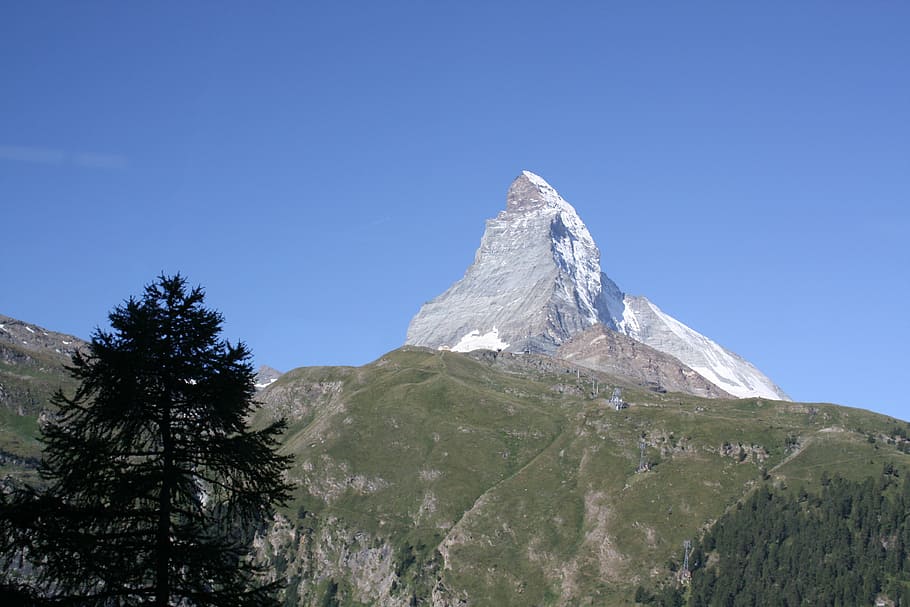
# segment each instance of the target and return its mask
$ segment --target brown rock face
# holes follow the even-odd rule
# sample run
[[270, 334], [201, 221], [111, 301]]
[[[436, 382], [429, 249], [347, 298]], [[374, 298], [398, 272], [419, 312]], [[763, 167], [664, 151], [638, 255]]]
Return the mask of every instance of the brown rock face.
[[548, 199], [537, 184], [535, 184], [527, 175], [522, 174], [513, 181], [507, 193], [507, 203], [506, 207], [507, 211], [518, 211], [538, 208], [547, 204]]
[[586, 368], [628, 378], [644, 386], [712, 398], [732, 398], [729, 394], [713, 384], [675, 358], [598, 324], [587, 330], [574, 336], [558, 348], [556, 357]]

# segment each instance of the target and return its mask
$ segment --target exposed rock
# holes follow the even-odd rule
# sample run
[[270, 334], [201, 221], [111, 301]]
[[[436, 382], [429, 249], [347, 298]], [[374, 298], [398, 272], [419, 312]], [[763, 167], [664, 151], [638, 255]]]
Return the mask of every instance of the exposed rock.
[[15, 356], [17, 354], [10, 354], [11, 348], [2, 346], [14, 346], [20, 353], [24, 352], [51, 357], [62, 362], [68, 362], [76, 351], [83, 348], [87, 345], [85, 341], [73, 336], [52, 331], [0, 314], [0, 357]]
[[600, 270], [600, 254], [590, 234], [571, 205], [540, 177], [525, 170], [512, 184], [507, 195], [507, 209], [489, 221], [474, 261], [463, 278], [438, 297], [424, 305], [408, 327], [407, 344], [466, 351], [479, 348], [504, 349], [550, 353], [569, 336], [598, 322], [615, 325], [622, 313], [622, 293]]
[[269, 581], [279, 581], [279, 600], [286, 605], [310, 606], [336, 604], [358, 604], [382, 607], [407, 607], [417, 604], [428, 604], [434, 607], [452, 607], [469, 605], [465, 591], [452, 591], [443, 584], [441, 573], [442, 557], [436, 549], [422, 544], [417, 547], [399, 537], [394, 543], [391, 538], [350, 526], [343, 520], [332, 516], [322, 517], [300, 508], [297, 520], [278, 514], [267, 527], [255, 533], [252, 544], [252, 560], [269, 570]]
[[634, 380], [644, 387], [657, 388], [712, 398], [730, 398], [729, 394], [720, 389], [677, 359], [599, 324], [574, 336], [557, 350], [556, 357], [581, 366]]
[[82, 340], [72, 336], [55, 332], [5, 316], [0, 315], [0, 364], [0, 406], [19, 415], [36, 415], [49, 405], [50, 397], [56, 389], [63, 387], [67, 389], [73, 388], [74, 382], [63, 367], [71, 363], [72, 357], [78, 350], [87, 351], [87, 344]]
[[303, 420], [318, 410], [331, 410], [336, 411], [342, 406], [343, 382], [339, 381], [316, 381], [292, 380], [272, 385], [272, 381], [257, 397], [264, 405], [264, 411], [274, 418], [285, 417], [290, 424]]
[[619, 330], [636, 340], [674, 357], [720, 388], [739, 398], [756, 396], [778, 400], [790, 400], [788, 396], [766, 376], [749, 362], [663, 312], [645, 297], [637, 296], [626, 296], [623, 321], [619, 325]]
[[362, 531], [353, 531], [335, 518], [319, 521], [299, 521], [295, 524], [285, 517], [278, 516], [265, 532], [257, 535], [253, 542], [254, 560], [270, 567], [273, 580], [281, 580], [280, 599], [286, 604], [312, 605], [335, 604], [326, 601], [326, 594], [338, 592], [332, 598], [353, 600], [359, 603], [387, 607], [407, 607], [410, 596], [400, 587], [396, 567], [399, 557], [389, 543]]
[[[542, 178], [525, 170], [508, 188], [506, 209], [488, 222], [474, 260], [463, 277], [442, 294], [423, 305], [408, 327], [406, 343], [434, 348], [464, 351], [483, 350], [552, 354], [566, 341], [600, 323], [674, 358], [720, 389], [711, 396], [762, 397], [789, 401], [785, 393], [750, 363], [666, 314], [645, 298], [625, 295], [601, 269], [599, 249], [573, 207]], [[649, 372], [636, 361], [615, 361], [609, 363], [613, 368], [631, 371], [634, 381], [672, 381], [655, 371]], [[672, 371], [673, 381], [681, 390], [708, 396], [709, 389], [703, 383], [688, 377], [688, 371]], [[630, 352], [629, 348], [615, 349], [621, 355]]]
[[257, 371], [255, 379], [255, 384], [256, 388], [261, 390], [275, 382], [283, 373], [271, 367], [263, 365]]

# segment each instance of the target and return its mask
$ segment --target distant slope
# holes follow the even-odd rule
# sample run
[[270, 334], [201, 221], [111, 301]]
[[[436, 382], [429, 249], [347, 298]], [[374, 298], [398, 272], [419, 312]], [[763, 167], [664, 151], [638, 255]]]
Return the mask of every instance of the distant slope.
[[9, 471], [24, 463], [34, 467], [41, 448], [37, 440], [39, 414], [48, 408], [51, 395], [59, 388], [73, 389], [75, 385], [65, 371], [64, 365], [69, 363], [76, 350], [84, 346], [85, 342], [72, 336], [55, 332], [0, 314], [0, 470]]
[[[631, 408], [615, 412], [601, 396], [592, 399], [589, 381], [553, 359], [479, 353], [472, 355], [405, 347], [361, 368], [306, 368], [289, 371], [260, 394], [266, 405], [258, 421], [285, 414], [292, 420], [283, 448], [297, 458], [291, 477], [299, 488], [293, 505], [259, 544], [259, 557], [274, 566], [291, 603], [358, 605], [631, 605], [638, 584], [654, 590], [675, 582], [667, 562], [680, 559], [683, 540], [696, 537], [734, 503], [763, 483], [817, 487], [824, 473], [860, 479], [879, 473], [886, 462], [910, 475], [910, 463], [900, 433], [907, 423], [861, 410], [755, 399], [707, 399], [627, 387], [623, 393]], [[649, 470], [638, 473], [641, 441]], [[608, 375], [599, 375], [604, 386], [612, 385]]]
[[598, 371], [609, 373], [635, 381], [641, 386], [711, 398], [733, 398], [730, 394], [722, 390], [675, 358], [604, 326], [600, 324], [574, 336], [558, 348], [555, 357]]
[[625, 309], [618, 330], [640, 342], [675, 357], [714, 384], [737, 397], [743, 398], [753, 396], [778, 400], [790, 400], [786, 393], [751, 363], [665, 313], [644, 296], [627, 296], [624, 301]]

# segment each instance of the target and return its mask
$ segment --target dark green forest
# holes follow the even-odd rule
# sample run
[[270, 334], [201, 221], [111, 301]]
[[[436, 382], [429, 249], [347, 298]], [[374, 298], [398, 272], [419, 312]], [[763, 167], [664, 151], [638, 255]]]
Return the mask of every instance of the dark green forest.
[[899, 477], [897, 470], [886, 464], [880, 476], [860, 482], [824, 476], [820, 493], [810, 494], [803, 490], [774, 489], [764, 485], [720, 519], [694, 548], [690, 556], [691, 582], [689, 587], [669, 587], [655, 595], [639, 587], [635, 600], [645, 604], [703, 607], [777, 606], [784, 607], [873, 605], [879, 597], [887, 604], [910, 606], [910, 476]]

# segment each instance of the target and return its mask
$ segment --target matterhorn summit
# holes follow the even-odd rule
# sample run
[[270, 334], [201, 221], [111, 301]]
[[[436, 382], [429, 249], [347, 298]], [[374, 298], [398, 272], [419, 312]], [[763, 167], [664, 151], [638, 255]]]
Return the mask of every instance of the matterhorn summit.
[[539, 176], [525, 170], [509, 187], [506, 209], [489, 221], [473, 263], [462, 278], [441, 295], [424, 305], [411, 322], [407, 334], [407, 344], [466, 351], [481, 348], [551, 353], [570, 336], [601, 322], [615, 329], [622, 318], [622, 293], [600, 270], [600, 254], [590, 234], [573, 207]]
[[674, 357], [725, 392], [739, 397], [752, 396], [786, 399], [786, 395], [752, 365], [659, 310], [644, 298], [627, 296], [601, 270], [599, 249], [573, 207], [544, 178], [525, 170], [512, 183], [507, 194], [506, 209], [488, 222], [473, 262], [461, 279], [439, 296], [423, 305], [408, 327], [406, 344], [459, 351], [486, 349], [555, 354], [558, 347], [573, 336], [599, 324]]

